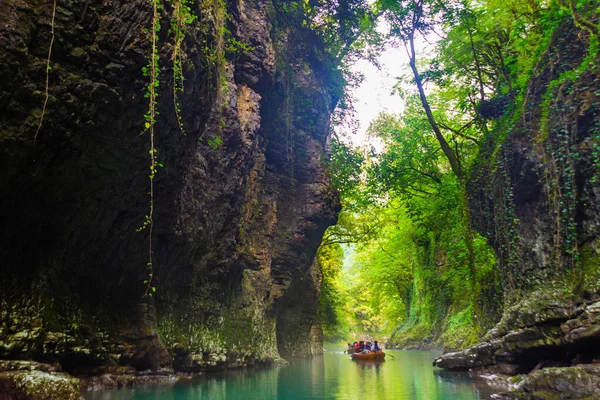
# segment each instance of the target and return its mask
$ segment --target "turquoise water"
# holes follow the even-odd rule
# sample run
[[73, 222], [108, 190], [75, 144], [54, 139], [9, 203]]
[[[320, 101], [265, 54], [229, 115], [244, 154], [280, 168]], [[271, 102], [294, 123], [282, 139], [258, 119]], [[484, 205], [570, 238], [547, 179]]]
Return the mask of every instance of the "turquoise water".
[[92, 393], [86, 395], [85, 400], [156, 400], [178, 400], [199, 399], [222, 400], [283, 399], [289, 400], [312, 399], [368, 399], [411, 400], [468, 400], [489, 399], [491, 392], [484, 392], [485, 388], [476, 387], [466, 374], [451, 374], [433, 367], [430, 363], [441, 353], [429, 351], [404, 351], [386, 350], [386, 361], [381, 363], [359, 363], [351, 361], [347, 355], [340, 352], [329, 351], [322, 356], [305, 359], [291, 360], [288, 365], [257, 369], [249, 369], [219, 373], [207, 374], [193, 381], [169, 386], [140, 387], [136, 388]]

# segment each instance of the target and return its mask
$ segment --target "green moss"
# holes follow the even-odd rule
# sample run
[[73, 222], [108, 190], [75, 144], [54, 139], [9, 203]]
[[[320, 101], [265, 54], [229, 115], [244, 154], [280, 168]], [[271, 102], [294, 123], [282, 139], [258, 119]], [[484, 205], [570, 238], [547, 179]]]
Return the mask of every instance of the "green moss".
[[40, 371], [12, 371], [8, 372], [0, 373], [0, 393], [8, 394], [9, 398], [25, 398], [33, 400], [74, 399], [80, 398], [80, 380], [63, 373], [48, 373]]
[[543, 400], [560, 400], [561, 398], [561, 394], [554, 391], [538, 391], [536, 392], [535, 393], [536, 399]]
[[524, 375], [515, 375], [517, 376], [512, 376], [508, 378], [508, 380], [509, 384], [514, 385], [519, 385], [523, 382], [524, 378]]
[[413, 325], [404, 325], [392, 335], [387, 344], [399, 348], [404, 348], [413, 346], [424, 347], [429, 343], [433, 343], [437, 335], [433, 331], [431, 325], [425, 322], [421, 322]]
[[[196, 367], [214, 366], [219, 363], [230, 362], [244, 364], [278, 358], [274, 320], [264, 317], [265, 309], [261, 296], [264, 292], [261, 286], [262, 282], [256, 271], [244, 271], [240, 294], [226, 301], [226, 305], [220, 305], [208, 311], [205, 304], [187, 308], [189, 313], [182, 315], [177, 309], [165, 310], [159, 316], [157, 330], [162, 341], [170, 351], [183, 350], [189, 353]], [[189, 309], [196, 310], [190, 314]]]
[[468, 306], [468, 307], [452, 315], [445, 321], [443, 331], [438, 340], [439, 344], [448, 349], [458, 350], [472, 346], [479, 342], [481, 335], [481, 329], [474, 319], [473, 314], [472, 306]]
[[582, 279], [578, 282], [583, 291], [592, 292], [597, 292], [600, 288], [600, 245], [598, 240], [587, 243], [580, 249], [580, 257], [581, 269], [583, 273], [581, 276]]
[[54, 299], [45, 298], [41, 301], [44, 305], [41, 310], [41, 316], [43, 320], [46, 330], [60, 332], [64, 329], [59, 319], [58, 314], [54, 308]]

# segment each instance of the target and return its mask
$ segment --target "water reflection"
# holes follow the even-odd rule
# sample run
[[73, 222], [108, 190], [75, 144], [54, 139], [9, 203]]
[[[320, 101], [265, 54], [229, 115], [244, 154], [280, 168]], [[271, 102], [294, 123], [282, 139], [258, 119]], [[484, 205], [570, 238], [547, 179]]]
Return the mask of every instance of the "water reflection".
[[379, 369], [384, 362], [385, 364], [385, 360], [380, 360], [376, 361], [372, 360], [356, 360], [354, 361], [355, 365], [367, 368], [374, 368]]
[[431, 366], [432, 361], [440, 353], [417, 351], [387, 351], [388, 355], [385, 362], [363, 361], [351, 361], [346, 354], [330, 352], [321, 357], [291, 360], [289, 365], [260, 369], [244, 370], [213, 374], [209, 374], [194, 381], [166, 387], [148, 387], [88, 394], [85, 398], [89, 400], [153, 400], [222, 399], [226, 400], [267, 399], [284, 399], [288, 400], [311, 399], [376, 399], [425, 400], [472, 400], [489, 399], [490, 392], [475, 387], [468, 375], [443, 372]]

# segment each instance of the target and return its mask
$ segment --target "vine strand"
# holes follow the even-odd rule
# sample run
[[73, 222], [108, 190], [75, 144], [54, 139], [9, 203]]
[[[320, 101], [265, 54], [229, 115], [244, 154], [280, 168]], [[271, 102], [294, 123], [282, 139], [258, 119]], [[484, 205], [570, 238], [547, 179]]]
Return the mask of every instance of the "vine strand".
[[47, 58], [46, 63], [46, 70], [45, 93], [45, 99], [43, 105], [39, 123], [36, 132], [34, 136], [33, 145], [35, 151], [36, 144], [38, 135], [42, 127], [45, 113], [49, 97], [49, 77], [51, 69], [50, 63], [54, 39], [55, 37], [55, 20], [57, 4], [57, 0], [54, 0], [53, 5], [53, 9], [51, 19], [51, 35]]

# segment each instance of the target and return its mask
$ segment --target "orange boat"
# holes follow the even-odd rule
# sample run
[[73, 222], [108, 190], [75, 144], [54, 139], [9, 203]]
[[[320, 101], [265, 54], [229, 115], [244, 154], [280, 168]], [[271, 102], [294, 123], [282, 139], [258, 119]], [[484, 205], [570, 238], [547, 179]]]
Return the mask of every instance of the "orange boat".
[[375, 352], [356, 354], [352, 354], [351, 356], [352, 360], [354, 360], [359, 361], [357, 360], [366, 361], [383, 361], [385, 357], [385, 353], [382, 351], [379, 351]]

